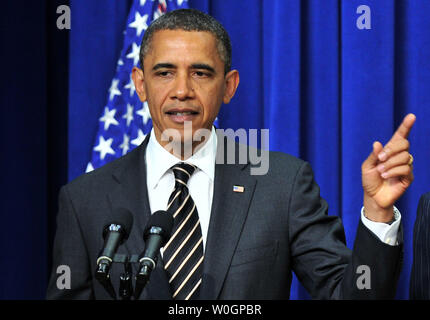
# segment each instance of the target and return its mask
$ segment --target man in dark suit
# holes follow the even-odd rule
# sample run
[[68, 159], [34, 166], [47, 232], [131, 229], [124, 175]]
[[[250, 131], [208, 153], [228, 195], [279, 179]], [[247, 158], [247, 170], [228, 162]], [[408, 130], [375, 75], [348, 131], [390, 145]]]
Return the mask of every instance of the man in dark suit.
[[[239, 83], [238, 70], [231, 70], [231, 48], [228, 34], [215, 19], [195, 10], [179, 10], [167, 14], [156, 20], [146, 31], [141, 46], [141, 68], [134, 67], [132, 75], [139, 98], [148, 102], [153, 122], [153, 129], [140, 146], [123, 157], [99, 169], [78, 178], [62, 188], [54, 249], [53, 270], [47, 293], [48, 299], [109, 299], [109, 295], [94, 278], [97, 257], [103, 244], [101, 230], [110, 212], [126, 207], [133, 213], [134, 224], [129, 238], [118, 253], [139, 254], [145, 246], [142, 234], [150, 215], [161, 208], [176, 218], [171, 238], [161, 251], [156, 267], [140, 298], [149, 299], [288, 299], [293, 270], [312, 297], [319, 299], [348, 299], [394, 298], [401, 265], [402, 245], [400, 214], [394, 206], [395, 201], [403, 194], [413, 180], [412, 163], [407, 137], [416, 117], [409, 114], [387, 144], [374, 143], [373, 150], [362, 166], [362, 181], [364, 192], [364, 203], [353, 252], [346, 247], [343, 227], [339, 218], [327, 214], [327, 203], [321, 198], [309, 164], [292, 156], [276, 152], [262, 153], [270, 159], [267, 172], [253, 174], [255, 163], [238, 161], [255, 150], [237, 144], [214, 130], [213, 124], [222, 103], [230, 103]], [[71, 271], [71, 289], [58, 289], [56, 269], [61, 265], [67, 265]], [[121, 266], [113, 265], [110, 278], [117, 289]]]
[[413, 262], [410, 281], [410, 299], [418, 299], [416, 300], [430, 299], [430, 192], [421, 196], [418, 207], [416, 219], [414, 227], [413, 246]]

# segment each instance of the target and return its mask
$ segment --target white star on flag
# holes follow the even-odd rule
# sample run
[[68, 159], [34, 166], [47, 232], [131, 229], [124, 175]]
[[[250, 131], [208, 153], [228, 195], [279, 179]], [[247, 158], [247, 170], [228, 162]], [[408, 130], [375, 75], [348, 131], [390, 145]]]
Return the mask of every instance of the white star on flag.
[[123, 137], [123, 141], [121, 145], [118, 147], [122, 149], [122, 155], [124, 155], [128, 152], [129, 148], [129, 145], [130, 139], [128, 135], [124, 134]]
[[100, 136], [99, 139], [99, 143], [95, 148], [94, 146], [94, 150], [100, 153], [100, 156], [102, 160], [104, 159], [107, 154], [111, 154], [114, 155], [115, 153], [113, 149], [111, 147], [112, 141], [113, 143], [113, 138], [109, 138], [108, 140], [105, 140], [103, 136]]
[[132, 105], [128, 104], [127, 105], [127, 112], [123, 115], [122, 119], [123, 118], [127, 120], [127, 127], [129, 127], [130, 123], [134, 120], [133, 113], [133, 111], [134, 107]]
[[132, 144], [138, 146], [143, 142], [146, 136], [140, 128], [138, 131], [138, 137], [132, 140], [131, 143]]
[[146, 124], [151, 117], [149, 110], [149, 108], [147, 103], [146, 100], [143, 104], [142, 109], [139, 110], [135, 113], [138, 115], [142, 116], [142, 120], [144, 125], [146, 125]]
[[109, 108], [107, 107], [105, 107], [104, 115], [99, 119], [99, 121], [104, 122], [104, 129], [105, 131], [109, 129], [110, 124], [117, 125], [119, 124], [117, 120], [115, 118], [116, 109], [109, 110]]
[[109, 96], [109, 100], [113, 100], [113, 99], [116, 95], [120, 96], [122, 94], [120, 90], [118, 88], [119, 80], [117, 79], [113, 79], [111, 86], [109, 90], [110, 95]]
[[137, 36], [141, 37], [140, 36], [143, 30], [146, 30], [148, 27], [147, 23], [148, 15], [146, 14], [142, 16], [141, 16], [139, 12], [136, 12], [135, 14], [135, 18], [134, 22], [130, 23], [129, 26], [129, 27], [137, 29], [136, 30]]
[[144, 6], [146, 2], [146, 0], [140, 0], [140, 6]]
[[133, 59], [133, 65], [136, 66], [138, 61], [139, 61], [139, 50], [140, 52], [139, 46], [135, 43], [133, 41], [132, 46], [132, 50], [126, 57], [130, 59]]
[[130, 97], [132, 97], [135, 91], [135, 86], [131, 76], [130, 74], [130, 82], [126, 85], [123, 87], [130, 90]]
[[93, 165], [92, 165], [90, 161], [87, 165], [87, 167], [85, 171], [87, 173], [93, 171], [94, 169]]

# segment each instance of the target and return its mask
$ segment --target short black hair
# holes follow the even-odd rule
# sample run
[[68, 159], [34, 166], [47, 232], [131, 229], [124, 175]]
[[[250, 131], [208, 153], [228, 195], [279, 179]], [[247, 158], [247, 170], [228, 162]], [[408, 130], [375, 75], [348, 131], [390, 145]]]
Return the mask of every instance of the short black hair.
[[145, 32], [140, 47], [140, 66], [143, 71], [143, 63], [145, 56], [148, 52], [151, 44], [152, 37], [156, 31], [165, 30], [205, 31], [213, 34], [216, 39], [218, 52], [222, 61], [224, 62], [224, 69], [225, 73], [229, 72], [231, 68], [231, 60], [232, 53], [230, 37], [224, 27], [215, 18], [196, 9], [179, 9], [167, 13], [152, 22]]

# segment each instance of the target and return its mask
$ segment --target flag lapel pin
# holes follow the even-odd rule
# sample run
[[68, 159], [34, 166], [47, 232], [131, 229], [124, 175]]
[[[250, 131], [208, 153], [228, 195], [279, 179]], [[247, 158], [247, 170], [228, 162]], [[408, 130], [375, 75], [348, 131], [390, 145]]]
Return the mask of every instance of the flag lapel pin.
[[233, 191], [236, 192], [244, 193], [242, 192], [244, 192], [244, 188], [245, 187], [241, 186], [234, 185], [233, 187]]

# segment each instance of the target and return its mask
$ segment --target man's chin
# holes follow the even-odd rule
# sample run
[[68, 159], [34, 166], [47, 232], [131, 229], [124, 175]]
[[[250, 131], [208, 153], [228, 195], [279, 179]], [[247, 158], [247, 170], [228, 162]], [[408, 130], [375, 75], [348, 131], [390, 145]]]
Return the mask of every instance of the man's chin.
[[181, 130], [173, 128], [170, 128], [163, 131], [161, 136], [162, 144], [165, 149], [177, 157], [180, 158], [186, 159], [191, 156], [200, 149], [209, 138], [212, 130], [201, 128], [194, 130], [184, 130], [184, 128]]
[[168, 128], [163, 131], [162, 134], [163, 140], [168, 141], [172, 141], [176, 143], [193, 143], [202, 141], [207, 136], [211, 134], [211, 129], [208, 129], [194, 122], [187, 121], [182, 124], [173, 123], [169, 124]]

